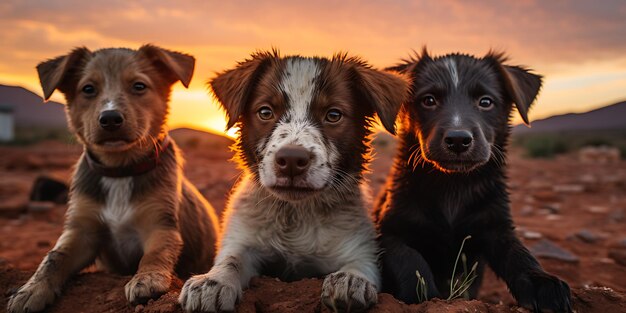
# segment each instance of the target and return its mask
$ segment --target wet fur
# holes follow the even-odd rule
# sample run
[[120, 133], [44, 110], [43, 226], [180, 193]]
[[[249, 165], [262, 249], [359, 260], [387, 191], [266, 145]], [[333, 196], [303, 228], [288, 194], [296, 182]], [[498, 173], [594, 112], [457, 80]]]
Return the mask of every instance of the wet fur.
[[[94, 262], [107, 271], [134, 276], [125, 287], [126, 297], [132, 303], [144, 302], [167, 291], [174, 273], [184, 277], [206, 271], [212, 263], [219, 226], [213, 209], [197, 190], [182, 174], [183, 159], [175, 143], [171, 143], [162, 153], [159, 164], [155, 169], [139, 176], [118, 178], [103, 177], [88, 166], [85, 152], [77, 164], [72, 178], [70, 199], [63, 233], [52, 250], [48, 253], [31, 279], [12, 296], [8, 304], [8, 312], [32, 312], [42, 310], [61, 294], [63, 284], [73, 275]], [[136, 51], [128, 49], [105, 49], [91, 52], [85, 48], [79, 48], [64, 56], [41, 63], [38, 68], [46, 100], [56, 88], [65, 94], [68, 103], [67, 112], [71, 128], [88, 151], [104, 165], [110, 167], [128, 165], [160, 149], [159, 144], [166, 135], [165, 125], [171, 84], [179, 80], [187, 87], [193, 72], [194, 57], [147, 45]], [[119, 110], [124, 112], [126, 126], [115, 135], [134, 142], [114, 151], [97, 143], [105, 135], [96, 123], [98, 112], [111, 101], [116, 101]], [[137, 77], [145, 81], [151, 89], [141, 94], [129, 94], [126, 89]], [[100, 92], [97, 97], [81, 96], [81, 85], [87, 80], [96, 85]]]
[[[463, 237], [471, 235], [464, 248], [468, 268], [478, 261], [478, 278], [469, 291], [470, 297], [476, 297], [480, 284], [484, 265], [489, 265], [499, 278], [503, 279], [520, 305], [539, 311], [544, 310], [571, 311], [570, 290], [566, 283], [545, 272], [537, 261], [515, 236], [506, 181], [506, 146], [509, 135], [509, 117], [514, 103], [525, 121], [528, 122], [527, 112], [539, 89], [541, 79], [524, 68], [505, 65], [506, 60], [501, 54], [491, 53], [482, 58], [456, 54], [433, 58], [424, 51], [422, 55], [406, 61], [391, 69], [410, 74], [413, 78], [413, 94], [411, 100], [406, 102], [400, 115], [399, 147], [392, 171], [376, 206], [377, 226], [381, 234], [380, 241], [383, 250], [383, 290], [408, 303], [416, 303], [417, 270], [426, 279], [429, 298], [449, 296], [449, 280]], [[453, 128], [455, 123], [472, 130], [474, 137], [483, 136], [480, 140], [475, 140], [476, 150], [487, 150], [487, 159], [473, 168], [448, 169], [441, 161], [441, 155], [447, 153], [441, 149], [439, 130]], [[496, 107], [487, 112], [479, 111], [475, 105], [479, 97], [487, 93], [496, 100]], [[425, 109], [421, 104], [424, 94], [435, 94], [441, 103], [436, 109]], [[459, 112], [462, 121], [454, 121], [453, 112]], [[474, 151], [470, 150], [466, 158], [473, 158]], [[463, 272], [463, 268], [457, 268], [457, 273]]]

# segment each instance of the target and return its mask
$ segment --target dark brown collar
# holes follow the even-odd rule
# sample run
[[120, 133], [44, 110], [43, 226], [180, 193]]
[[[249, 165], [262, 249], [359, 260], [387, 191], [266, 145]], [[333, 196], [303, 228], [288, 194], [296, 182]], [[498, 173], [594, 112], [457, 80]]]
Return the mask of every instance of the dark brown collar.
[[161, 162], [162, 157], [164, 156], [166, 151], [170, 146], [171, 141], [167, 135], [158, 145], [159, 149], [156, 150], [149, 156], [129, 165], [121, 167], [107, 167], [101, 163], [88, 151], [85, 154], [87, 163], [90, 169], [100, 176], [118, 178], [125, 177], [138, 176], [146, 173], [157, 167]]

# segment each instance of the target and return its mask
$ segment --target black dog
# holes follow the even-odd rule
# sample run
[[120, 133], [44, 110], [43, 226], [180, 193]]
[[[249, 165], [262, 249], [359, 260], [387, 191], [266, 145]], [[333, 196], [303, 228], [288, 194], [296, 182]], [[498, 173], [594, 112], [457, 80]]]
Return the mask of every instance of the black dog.
[[381, 245], [383, 249], [383, 290], [408, 303], [418, 302], [416, 270], [425, 280], [428, 298], [449, 296], [451, 274], [464, 272], [461, 262], [456, 262], [461, 243], [466, 236], [472, 235], [463, 248], [468, 268], [477, 263], [477, 278], [468, 290], [469, 296], [473, 298], [477, 295], [484, 263], [488, 264], [500, 278], [504, 280], [519, 304], [537, 311], [548, 309], [556, 311], [571, 311], [570, 290], [566, 283], [545, 272], [537, 261], [515, 236], [507, 190], [505, 170], [505, 148], [510, 131], [509, 120], [514, 102], [523, 120], [528, 123], [527, 113], [541, 86], [541, 77], [522, 67], [503, 65], [506, 59], [503, 55], [491, 52], [481, 59], [466, 55], [452, 54], [432, 59], [424, 49], [422, 55], [389, 69], [411, 75], [413, 79], [413, 95], [400, 114], [401, 123], [399, 151], [385, 191], [381, 194], [375, 213], [381, 237]]

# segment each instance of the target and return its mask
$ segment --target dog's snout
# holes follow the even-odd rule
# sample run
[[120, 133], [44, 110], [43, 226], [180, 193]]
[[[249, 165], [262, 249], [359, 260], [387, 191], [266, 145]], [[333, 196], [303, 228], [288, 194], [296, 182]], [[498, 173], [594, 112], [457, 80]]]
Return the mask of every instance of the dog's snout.
[[447, 131], [444, 138], [444, 142], [447, 148], [452, 151], [459, 154], [465, 152], [469, 149], [472, 144], [473, 139], [472, 135], [469, 131], [463, 130], [450, 130], [452, 131]]
[[302, 146], [294, 145], [288, 145], [278, 150], [275, 157], [275, 163], [280, 174], [291, 177], [294, 177], [305, 173], [311, 164], [312, 156], [310, 152]]
[[99, 120], [100, 126], [104, 129], [108, 131], [113, 131], [117, 130], [123, 125], [124, 119], [122, 115], [119, 111], [115, 110], [108, 110], [102, 112], [99, 116]]

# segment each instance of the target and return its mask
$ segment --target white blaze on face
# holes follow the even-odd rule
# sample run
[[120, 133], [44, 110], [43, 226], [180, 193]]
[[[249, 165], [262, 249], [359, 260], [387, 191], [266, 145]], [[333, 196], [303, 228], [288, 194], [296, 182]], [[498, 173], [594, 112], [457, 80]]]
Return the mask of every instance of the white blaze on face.
[[447, 58], [443, 61], [447, 68], [450, 74], [451, 79], [455, 88], [458, 88], [459, 80], [456, 63], [454, 59], [452, 58]]
[[117, 108], [117, 106], [114, 101], [110, 100], [104, 104], [104, 105], [101, 110], [101, 112], [112, 110], [116, 110]]
[[461, 125], [461, 120], [460, 115], [456, 114], [453, 117], [453, 126], [458, 127], [462, 126]]
[[275, 158], [276, 152], [286, 145], [299, 145], [307, 149], [313, 156], [311, 165], [303, 180], [295, 182], [296, 186], [318, 189], [326, 186], [331, 178], [331, 168], [338, 160], [336, 148], [331, 144], [324, 140], [320, 129], [310, 122], [311, 115], [310, 110], [311, 102], [315, 92], [316, 82], [320, 69], [316, 61], [312, 59], [295, 59], [287, 59], [282, 75], [282, 79], [278, 88], [286, 94], [288, 99], [286, 111], [281, 117], [266, 143], [262, 141], [257, 148], [262, 158], [259, 165], [259, 174], [261, 183], [267, 187], [272, 187], [278, 184], [283, 184], [288, 181], [284, 178], [278, 177], [275, 168]]

